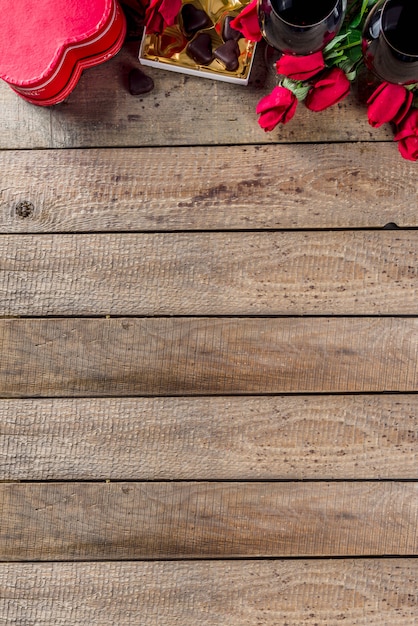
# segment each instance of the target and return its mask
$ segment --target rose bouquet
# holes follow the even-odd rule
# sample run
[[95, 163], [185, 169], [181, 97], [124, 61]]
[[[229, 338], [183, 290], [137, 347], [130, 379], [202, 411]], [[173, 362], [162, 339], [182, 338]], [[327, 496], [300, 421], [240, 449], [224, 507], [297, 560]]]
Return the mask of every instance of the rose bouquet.
[[[296, 113], [298, 103], [303, 102], [310, 111], [321, 111], [341, 101], [350, 93], [351, 85], [358, 77], [359, 73], [364, 66], [362, 46], [362, 30], [366, 16], [378, 0], [356, 0], [349, 7], [342, 27], [339, 33], [322, 51], [306, 56], [296, 56], [283, 54], [276, 63], [277, 77], [278, 83], [271, 93], [263, 97], [258, 104], [256, 109], [259, 125], [266, 131], [271, 131], [280, 123], [287, 124]], [[404, 158], [415, 161], [418, 159], [418, 84], [406, 86], [383, 82], [377, 87], [367, 101], [367, 110], [369, 122], [374, 128], [386, 123], [392, 123], [395, 131], [394, 139], [398, 142], [399, 151]], [[262, 37], [258, 23], [257, 8], [257, 0], [253, 0], [241, 13], [233, 25], [250, 39], [260, 41]]]

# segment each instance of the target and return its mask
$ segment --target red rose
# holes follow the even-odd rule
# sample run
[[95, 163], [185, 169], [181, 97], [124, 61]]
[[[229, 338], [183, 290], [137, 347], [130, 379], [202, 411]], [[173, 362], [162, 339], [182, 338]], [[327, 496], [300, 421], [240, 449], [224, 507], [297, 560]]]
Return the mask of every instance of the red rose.
[[297, 105], [297, 98], [289, 89], [277, 85], [270, 94], [262, 98], [256, 107], [256, 111], [260, 116], [258, 123], [265, 131], [271, 131], [280, 123], [285, 124], [291, 120], [295, 113]]
[[284, 75], [294, 80], [306, 80], [312, 77], [325, 68], [325, 64], [322, 52], [320, 51], [310, 55], [304, 56], [296, 56], [283, 54], [276, 64], [277, 73]]
[[321, 111], [337, 103], [347, 96], [350, 90], [350, 83], [346, 76], [345, 72], [339, 68], [333, 68], [323, 77], [317, 80], [312, 86], [306, 97], [305, 102], [307, 108], [313, 111]]
[[247, 39], [251, 41], [261, 41], [262, 36], [258, 19], [257, 4], [257, 0], [254, 0], [244, 8], [239, 14], [239, 15], [230, 22], [231, 27], [240, 32]]
[[384, 82], [377, 88], [367, 101], [368, 107], [368, 115], [369, 123], [374, 127], [378, 127], [385, 123], [393, 122], [398, 125], [407, 113], [411, 106], [413, 98], [413, 94], [401, 85]]
[[418, 161], [418, 108], [412, 108], [407, 116], [402, 121], [394, 138], [398, 142], [398, 147], [401, 154], [404, 158], [413, 161]]
[[181, 0], [151, 0], [151, 1], [146, 11], [145, 19], [146, 29], [148, 33], [152, 33], [161, 34], [167, 26], [170, 26], [174, 24], [182, 4]]

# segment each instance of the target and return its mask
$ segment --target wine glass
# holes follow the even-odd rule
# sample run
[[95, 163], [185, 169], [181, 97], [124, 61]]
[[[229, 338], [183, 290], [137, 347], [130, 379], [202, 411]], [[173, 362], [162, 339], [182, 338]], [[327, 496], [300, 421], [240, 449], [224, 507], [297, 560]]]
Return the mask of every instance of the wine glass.
[[392, 83], [401, 84], [412, 84], [418, 82], [418, 0], [380, 0], [371, 11], [366, 20], [363, 31], [363, 55], [366, 67], [382, 80]]
[[341, 28], [345, 15], [348, 0], [258, 0], [258, 15], [261, 31], [266, 42], [273, 48], [282, 53], [297, 55], [308, 55], [321, 50], [334, 38]]

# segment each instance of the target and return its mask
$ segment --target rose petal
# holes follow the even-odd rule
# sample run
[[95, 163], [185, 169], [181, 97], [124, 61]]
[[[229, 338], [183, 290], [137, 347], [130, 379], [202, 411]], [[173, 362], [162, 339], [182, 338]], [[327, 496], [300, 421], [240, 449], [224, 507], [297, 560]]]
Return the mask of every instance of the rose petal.
[[251, 41], [261, 41], [262, 37], [258, 17], [257, 4], [257, 0], [254, 0], [238, 13], [240, 14], [230, 22], [230, 26], [241, 33], [245, 38]]
[[277, 62], [276, 65], [277, 73], [284, 75], [295, 80], [306, 80], [312, 77], [325, 68], [325, 64], [322, 52], [321, 51], [305, 56], [296, 56], [284, 54]]
[[166, 27], [174, 24], [182, 4], [181, 0], [151, 0], [150, 4], [146, 12], [145, 21], [147, 33], [161, 34]]
[[405, 139], [398, 142], [398, 148], [403, 158], [413, 161], [418, 161], [418, 137], [409, 137]]
[[268, 95], [262, 98], [256, 107], [256, 111], [260, 116], [258, 121], [260, 126], [266, 131], [271, 131], [280, 123], [284, 124], [290, 121], [296, 112], [297, 100], [294, 94], [289, 90], [279, 85]]
[[267, 111], [261, 115], [258, 121], [259, 125], [267, 132], [272, 131], [278, 124], [281, 120], [280, 113], [276, 110], [272, 109], [272, 110]]
[[370, 97], [367, 102], [368, 106], [367, 112], [368, 116], [369, 124], [374, 127], [380, 127], [382, 124], [391, 122], [398, 123], [405, 117], [411, 105], [413, 97], [411, 92], [407, 90], [404, 86], [385, 82], [380, 85]]
[[292, 92], [286, 88], [281, 86], [278, 86], [273, 89], [271, 93], [261, 99], [257, 105], [256, 110], [257, 113], [261, 113], [272, 108], [275, 108], [279, 106], [284, 106], [286, 107], [291, 105], [295, 96], [294, 96]]
[[160, 12], [167, 26], [170, 26], [174, 24], [179, 13], [181, 8], [182, 4], [181, 0], [162, 0], [160, 8]]
[[398, 128], [398, 131], [395, 135], [394, 140], [400, 140], [409, 136], [418, 136], [418, 109], [413, 108], [409, 113], [404, 119]]
[[305, 100], [305, 104], [308, 109], [316, 112], [321, 111], [337, 103], [346, 97], [350, 91], [350, 84], [343, 70], [339, 68], [334, 68], [324, 77], [316, 81], [310, 90]]

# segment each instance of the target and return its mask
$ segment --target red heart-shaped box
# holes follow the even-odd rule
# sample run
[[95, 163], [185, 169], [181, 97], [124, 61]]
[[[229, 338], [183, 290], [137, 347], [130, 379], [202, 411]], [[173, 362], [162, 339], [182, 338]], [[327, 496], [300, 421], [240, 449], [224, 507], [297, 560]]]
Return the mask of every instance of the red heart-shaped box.
[[14, 91], [31, 103], [47, 106], [58, 103], [65, 99], [74, 88], [85, 68], [100, 64], [115, 55], [121, 48], [126, 32], [126, 20], [117, 0], [35, 0], [18, 0], [11, 5], [8, 0], [0, 0], [2, 10], [2, 34], [0, 38], [0, 78], [7, 82]]

